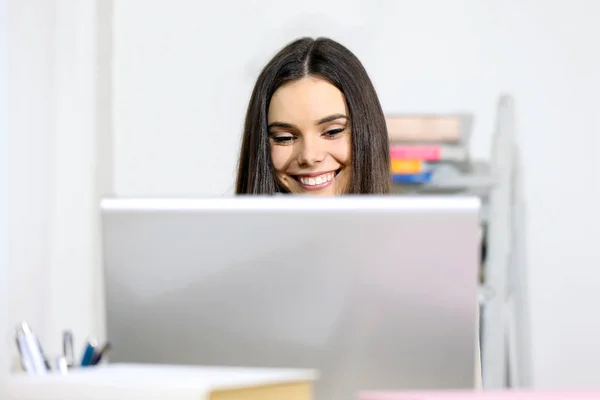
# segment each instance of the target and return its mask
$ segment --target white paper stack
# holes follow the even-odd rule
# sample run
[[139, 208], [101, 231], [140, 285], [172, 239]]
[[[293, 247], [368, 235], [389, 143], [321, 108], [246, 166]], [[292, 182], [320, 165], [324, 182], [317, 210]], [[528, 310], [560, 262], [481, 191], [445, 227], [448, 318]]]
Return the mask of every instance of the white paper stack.
[[67, 375], [51, 374], [43, 376], [13, 375], [7, 381], [5, 400], [152, 400], [156, 399], [175, 400], [245, 400], [250, 399], [273, 400], [312, 400], [313, 384], [318, 374], [311, 370], [297, 370], [254, 368], [210, 367], [196, 367], [141, 364], [108, 364], [103, 366], [70, 370]]

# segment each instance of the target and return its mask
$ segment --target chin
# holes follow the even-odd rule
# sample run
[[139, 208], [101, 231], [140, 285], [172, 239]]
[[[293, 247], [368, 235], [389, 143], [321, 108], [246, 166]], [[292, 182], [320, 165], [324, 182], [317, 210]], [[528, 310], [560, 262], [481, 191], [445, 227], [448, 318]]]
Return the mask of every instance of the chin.
[[337, 196], [336, 192], [333, 188], [329, 189], [328, 187], [328, 189], [317, 191], [303, 191], [302, 193], [309, 196], [320, 197], [328, 197]]

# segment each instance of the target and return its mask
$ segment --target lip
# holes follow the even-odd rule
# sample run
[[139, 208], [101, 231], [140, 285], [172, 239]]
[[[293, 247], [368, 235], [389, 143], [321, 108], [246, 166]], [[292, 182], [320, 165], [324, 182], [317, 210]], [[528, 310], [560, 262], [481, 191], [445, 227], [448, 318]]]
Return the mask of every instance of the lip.
[[310, 173], [297, 174], [293, 174], [294, 177], [314, 177], [319, 176], [330, 173], [335, 173], [337, 176], [338, 170], [331, 170], [329, 171], [322, 171]]
[[[337, 170], [319, 172], [311, 173], [307, 173], [295, 175], [291, 175], [295, 178], [296, 183], [305, 190], [309, 191], [320, 190], [333, 184], [340, 172], [341, 168]], [[310, 185], [306, 185], [301, 182], [298, 178], [303, 177], [303, 178], [307, 177], [315, 177], [325, 175], [330, 173], [334, 174], [333, 178], [329, 181], [324, 182], [320, 184]]]

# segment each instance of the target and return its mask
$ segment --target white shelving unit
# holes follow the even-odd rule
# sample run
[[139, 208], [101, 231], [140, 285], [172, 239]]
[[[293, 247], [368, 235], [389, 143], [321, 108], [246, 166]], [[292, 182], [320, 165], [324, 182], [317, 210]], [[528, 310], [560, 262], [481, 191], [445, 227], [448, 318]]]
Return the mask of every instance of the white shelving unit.
[[498, 101], [497, 116], [490, 162], [490, 171], [494, 181], [488, 198], [489, 210], [487, 246], [487, 259], [485, 264], [486, 284], [493, 291], [493, 295], [483, 303], [482, 349], [483, 375], [485, 388], [522, 387], [530, 386], [530, 347], [528, 341], [529, 330], [526, 263], [525, 256], [525, 228], [524, 224], [525, 208], [521, 162], [516, 141], [517, 136], [514, 100], [509, 96], [503, 96]]
[[486, 256], [483, 265], [483, 281], [480, 290], [482, 367], [484, 388], [489, 389], [530, 386], [530, 347], [527, 339], [529, 330], [526, 275], [524, 218], [525, 208], [523, 197], [522, 173], [516, 139], [516, 134], [513, 98], [504, 94], [498, 101], [490, 162], [470, 161], [468, 171], [463, 174], [451, 173], [447, 171], [436, 171], [428, 184], [411, 186], [407, 185], [397, 186], [397, 193], [428, 194], [434, 193], [451, 195], [472, 194], [481, 197], [483, 203], [481, 218], [486, 233], [485, 238]]

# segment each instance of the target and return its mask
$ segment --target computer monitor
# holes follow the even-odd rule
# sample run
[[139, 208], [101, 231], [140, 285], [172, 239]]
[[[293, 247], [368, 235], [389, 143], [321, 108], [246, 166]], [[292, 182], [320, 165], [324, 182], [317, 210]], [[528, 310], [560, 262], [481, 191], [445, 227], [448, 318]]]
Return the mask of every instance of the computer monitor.
[[111, 362], [123, 362], [302, 368], [318, 369], [320, 376], [316, 386], [316, 400], [349, 400], [364, 390], [473, 388], [476, 356], [477, 276], [480, 244], [479, 199], [467, 197], [386, 197], [366, 196], [327, 198], [294, 196], [211, 198], [207, 199], [105, 199], [102, 204], [103, 248], [108, 339], [112, 342]]

